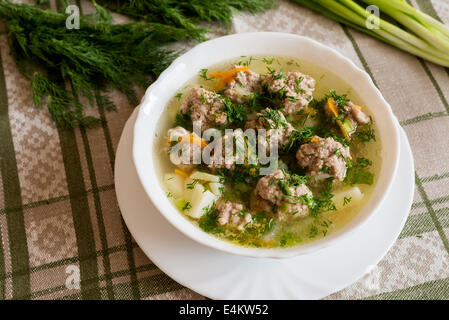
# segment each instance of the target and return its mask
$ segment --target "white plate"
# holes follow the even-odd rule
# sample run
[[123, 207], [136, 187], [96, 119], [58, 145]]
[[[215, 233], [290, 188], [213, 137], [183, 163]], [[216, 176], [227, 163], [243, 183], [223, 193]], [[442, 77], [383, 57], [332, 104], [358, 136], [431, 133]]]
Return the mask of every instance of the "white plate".
[[307, 254], [288, 259], [273, 259], [251, 258], [224, 253], [202, 245], [190, 239], [174, 228], [157, 210], [147, 196], [138, 178], [132, 158], [133, 129], [137, 113], [136, 109], [125, 126], [118, 147], [115, 165], [115, 188], [122, 215], [129, 230], [144, 253], [165, 273], [179, 283], [207, 297], [214, 299], [320, 299], [346, 287], [360, 278], [378, 263], [395, 242], [405, 223], [413, 200], [414, 182], [413, 158], [406, 135], [401, 128], [401, 149], [399, 170], [390, 193], [382, 206], [371, 220], [349, 237], [334, 245], [314, 253]]

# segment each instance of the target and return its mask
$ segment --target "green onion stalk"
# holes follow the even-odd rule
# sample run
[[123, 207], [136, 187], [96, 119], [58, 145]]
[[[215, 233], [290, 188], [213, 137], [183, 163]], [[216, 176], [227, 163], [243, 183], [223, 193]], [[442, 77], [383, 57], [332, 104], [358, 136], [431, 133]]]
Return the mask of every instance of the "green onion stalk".
[[[441, 22], [413, 7], [405, 0], [363, 0], [359, 1], [345, 0], [293, 0], [303, 6], [320, 13], [331, 19], [360, 31], [412, 54], [442, 66], [449, 67], [449, 28]], [[362, 6], [361, 1], [368, 5], [372, 5], [377, 6], [382, 14], [382, 17], [377, 17]], [[372, 23], [373, 27], [368, 28], [368, 23]], [[386, 14], [388, 21], [382, 18]]]

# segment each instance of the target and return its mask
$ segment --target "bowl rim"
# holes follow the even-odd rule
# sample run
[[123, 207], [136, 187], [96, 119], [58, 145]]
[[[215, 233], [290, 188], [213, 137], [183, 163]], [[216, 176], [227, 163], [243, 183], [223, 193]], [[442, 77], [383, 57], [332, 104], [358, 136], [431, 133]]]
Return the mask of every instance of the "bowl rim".
[[[257, 258], [287, 258], [303, 254], [308, 254], [327, 247], [350, 235], [369, 221], [375, 214], [387, 195], [390, 191], [399, 163], [399, 130], [391, 107], [385, 99], [368, 74], [348, 58], [336, 50], [310, 38], [294, 34], [278, 32], [250, 32], [224, 36], [200, 43], [176, 59], [172, 63], [146, 91], [141, 101], [134, 129], [133, 146], [133, 159], [139, 179], [148, 197], [165, 219], [186, 236], [204, 245], [227, 253]], [[173, 205], [165, 196], [163, 200], [155, 195], [155, 191], [165, 193], [156, 174], [156, 169], [153, 163], [153, 159], [142, 159], [140, 147], [143, 139], [148, 140], [148, 136], [143, 135], [147, 119], [146, 109], [150, 105], [156, 103], [155, 94], [159, 89], [163, 89], [168, 77], [185, 61], [201, 56], [201, 52], [207, 48], [240, 38], [248, 40], [260, 40], [266, 38], [272, 41], [301, 41], [315, 48], [321, 52], [334, 55], [339, 61], [347, 66], [374, 93], [388, 116], [386, 119], [382, 119], [392, 131], [388, 134], [389, 156], [393, 161], [387, 167], [383, 160], [380, 170], [378, 183], [382, 178], [385, 186], [383, 191], [379, 191], [378, 184], [367, 202], [372, 203], [372, 209], [359, 221], [353, 221], [360, 216], [360, 212], [349, 222], [343, 227], [324, 238], [302, 245], [285, 248], [257, 248], [240, 246], [218, 238], [203, 231], [188, 220]], [[153, 138], [156, 125], [154, 125], [150, 137], [152, 149], [154, 144]], [[151, 173], [158, 183], [153, 183], [151, 179], [145, 176], [146, 173]], [[385, 139], [381, 139], [382, 149], [384, 149]], [[373, 198], [376, 193], [378, 199], [373, 203]], [[152, 168], [148, 172], [148, 167], [151, 162]], [[355, 90], [354, 84], [348, 83], [351, 87]], [[240, 56], [236, 52], [235, 57]], [[362, 211], [365, 211], [366, 204]], [[195, 75], [191, 74], [190, 78]]]

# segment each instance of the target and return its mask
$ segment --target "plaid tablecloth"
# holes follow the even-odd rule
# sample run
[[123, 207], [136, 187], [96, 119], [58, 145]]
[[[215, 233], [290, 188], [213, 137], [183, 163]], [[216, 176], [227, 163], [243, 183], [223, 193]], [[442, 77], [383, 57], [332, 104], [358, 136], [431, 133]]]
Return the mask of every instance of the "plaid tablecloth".
[[[125, 226], [117, 204], [113, 181], [113, 172], [115, 152], [124, 124], [133, 109], [120, 94], [113, 94], [119, 108], [115, 113], [93, 108], [89, 111], [107, 121], [103, 127], [92, 129], [63, 130], [56, 128], [45, 110], [39, 111], [32, 107], [30, 84], [18, 71], [10, 55], [4, 28], [0, 28], [0, 161], [1, 165], [0, 186], [0, 299], [199, 299], [203, 297], [180, 285], [161, 272], [140, 250]], [[423, 61], [324, 18], [292, 3], [282, 1], [278, 8], [257, 16], [237, 16], [230, 32], [265, 31], [280, 31], [305, 35], [335, 48], [368, 72], [392, 107], [410, 140], [416, 163], [416, 191], [413, 206], [405, 226], [395, 245], [373, 271], [351, 286], [328, 297], [328, 299], [449, 299], [449, 70]], [[449, 0], [414, 0], [414, 5], [449, 24]], [[78, 274], [82, 277], [79, 289], [72, 281]]]

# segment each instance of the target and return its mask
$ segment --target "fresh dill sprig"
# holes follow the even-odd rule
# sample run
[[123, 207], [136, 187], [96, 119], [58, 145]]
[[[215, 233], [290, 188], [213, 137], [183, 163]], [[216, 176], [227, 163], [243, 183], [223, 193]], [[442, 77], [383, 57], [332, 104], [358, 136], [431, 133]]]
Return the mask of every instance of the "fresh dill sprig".
[[183, 28], [195, 35], [196, 40], [200, 40], [205, 37], [206, 29], [197, 27], [195, 24], [201, 21], [212, 22], [220, 22], [228, 27], [232, 21], [234, 12], [245, 11], [253, 14], [265, 11], [274, 7], [277, 3], [273, 0], [218, 0], [214, 1], [206, 0], [135, 0], [131, 1], [127, 0], [101, 0], [100, 3], [111, 10], [128, 16], [137, 20], [143, 20], [173, 25], [179, 28]]
[[335, 90], [329, 90], [329, 93], [325, 96], [326, 100], [329, 98], [333, 98], [335, 102], [336, 106], [341, 107], [347, 106], [349, 101], [351, 101], [347, 98], [347, 94], [343, 94], [341, 95], [337, 94]]
[[305, 127], [301, 129], [297, 129], [293, 130], [293, 131], [289, 137], [289, 143], [284, 146], [283, 149], [286, 152], [290, 152], [291, 150], [295, 150], [299, 148], [300, 144], [309, 139], [313, 136], [315, 135], [315, 131], [313, 128], [309, 127]]
[[[160, 47], [167, 42], [179, 40], [188, 36], [185, 30], [170, 26], [152, 23], [136, 22], [118, 25], [113, 25], [103, 19], [104, 15], [88, 16], [80, 16], [80, 29], [66, 29], [67, 15], [37, 8], [26, 4], [16, 4], [6, 1], [0, 3], [0, 18], [5, 24], [8, 30], [11, 52], [20, 71], [32, 82], [33, 100], [36, 107], [40, 107], [46, 102], [49, 112], [58, 125], [73, 127], [77, 125], [88, 126], [100, 120], [84, 116], [83, 107], [75, 97], [85, 96], [92, 104], [95, 97], [100, 97], [107, 110], [114, 109], [112, 101], [97, 93], [109, 88], [117, 89], [125, 94], [131, 104], [137, 104], [138, 100], [135, 91], [135, 85], [145, 86], [163, 70], [175, 58], [175, 54]], [[68, 91], [67, 86], [73, 88]]]
[[233, 104], [227, 97], [222, 100], [225, 111], [224, 111], [227, 117], [228, 123], [231, 124], [243, 124], [246, 120], [248, 113], [248, 109], [245, 105], [235, 104]]

